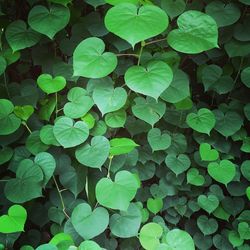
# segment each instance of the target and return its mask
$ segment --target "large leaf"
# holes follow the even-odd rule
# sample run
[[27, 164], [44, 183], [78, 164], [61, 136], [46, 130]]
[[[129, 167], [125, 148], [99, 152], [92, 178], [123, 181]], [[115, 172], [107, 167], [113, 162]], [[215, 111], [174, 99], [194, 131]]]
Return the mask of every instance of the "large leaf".
[[125, 74], [125, 81], [127, 86], [132, 90], [138, 93], [153, 97], [157, 100], [164, 90], [166, 90], [170, 84], [173, 78], [173, 74], [171, 68], [165, 63], [161, 61], [154, 61], [149, 63], [146, 68], [139, 66], [133, 66], [128, 69]]
[[94, 37], [88, 38], [82, 41], [76, 48], [73, 55], [73, 59], [74, 75], [77, 76], [81, 76], [91, 78], [101, 78], [106, 76], [113, 72], [117, 65], [117, 59], [114, 53], [108, 52], [104, 52], [105, 48], [105, 44], [101, 39]]
[[89, 130], [85, 122], [79, 121], [78, 120], [75, 124], [74, 122], [71, 118], [65, 117], [60, 117], [56, 122], [53, 129], [53, 132], [56, 139], [64, 148], [67, 148], [74, 147], [81, 144], [81, 143], [85, 142], [88, 137], [89, 133]]
[[47, 36], [51, 39], [55, 36], [56, 33], [62, 29], [68, 24], [70, 16], [70, 13], [68, 8], [61, 5], [52, 5], [50, 9], [48, 9], [45, 7], [40, 5], [36, 5], [38, 6], [33, 7], [29, 13], [28, 18], [28, 22], [32, 29], [38, 32]]
[[177, 23], [179, 28], [171, 31], [168, 35], [167, 41], [172, 48], [178, 51], [185, 53], [194, 54], [198, 53], [214, 48], [218, 47], [217, 43], [218, 41], [218, 34], [217, 25], [213, 18], [201, 12], [193, 10], [184, 12], [177, 20]]
[[18, 50], [24, 49], [32, 46], [39, 42], [40, 38], [40, 34], [36, 32], [31, 29], [27, 29], [27, 26], [25, 22], [21, 20], [18, 20], [13, 22], [7, 27], [5, 35], [8, 42], [13, 51], [14, 52]]
[[140, 42], [155, 36], [163, 32], [167, 28], [168, 24], [168, 18], [163, 10], [156, 6], [150, 5], [146, 5], [138, 8], [135, 4], [125, 3], [123, 4], [119, 4], [111, 8], [107, 13], [105, 17], [105, 25], [108, 30], [118, 36], [127, 41], [134, 47], [136, 43]]

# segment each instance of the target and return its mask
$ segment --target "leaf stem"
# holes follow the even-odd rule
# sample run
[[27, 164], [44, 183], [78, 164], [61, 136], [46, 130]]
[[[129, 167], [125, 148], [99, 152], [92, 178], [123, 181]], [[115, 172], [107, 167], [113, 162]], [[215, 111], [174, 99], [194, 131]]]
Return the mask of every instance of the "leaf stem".
[[10, 97], [10, 95], [7, 83], [6, 75], [4, 71], [3, 75], [4, 79], [4, 84], [8, 97], [9, 99]]
[[58, 96], [56, 91], [55, 96], [55, 103], [56, 101], [55, 109], [56, 107], [55, 113], [57, 119], [57, 113], [59, 112], [58, 109]]
[[110, 178], [110, 170], [112, 162], [113, 156], [110, 156], [109, 158], [109, 162], [108, 169], [107, 178]]
[[133, 56], [138, 58], [138, 55], [136, 54], [129, 54], [123, 53], [125, 54], [117, 54], [115, 55], [119, 57], [122, 56]]
[[144, 46], [150, 45], [156, 43], [163, 41], [166, 41], [166, 36], [165, 38], [157, 39], [152, 41], [146, 42]]
[[67, 219], [70, 219], [70, 216], [67, 214], [65, 205], [61, 192], [63, 191], [61, 190], [60, 190], [57, 182], [54, 176], [53, 177], [53, 178], [57, 191], [60, 198], [61, 203], [63, 212]]
[[139, 52], [137, 65], [140, 65], [141, 56], [143, 51], [144, 45], [145, 47], [145, 43], [143, 40], [141, 43], [141, 47]]
[[26, 128], [31, 135], [32, 132], [31, 130], [25, 121], [22, 121], [22, 123]]

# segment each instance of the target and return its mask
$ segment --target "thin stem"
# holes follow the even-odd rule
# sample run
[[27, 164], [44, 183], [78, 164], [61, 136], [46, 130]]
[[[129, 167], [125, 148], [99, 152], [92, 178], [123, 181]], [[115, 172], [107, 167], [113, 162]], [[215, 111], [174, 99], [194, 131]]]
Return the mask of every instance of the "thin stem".
[[[241, 71], [244, 59], [244, 57], [241, 57], [241, 59], [238, 71], [237, 72], [236, 76], [234, 80], [233, 85], [235, 87]], [[233, 89], [229, 92], [227, 99], [229, 99]]]
[[58, 184], [54, 176], [53, 177], [53, 178], [57, 191], [60, 198], [61, 203], [63, 212], [67, 219], [70, 219], [70, 216], [66, 213], [66, 209], [65, 205], [61, 192], [62, 192], [59, 188]]
[[3, 179], [5, 180], [0, 180], [0, 182], [6, 182], [10, 180], [7, 179]]
[[140, 65], [141, 56], [143, 51], [144, 45], [145, 47], [145, 43], [143, 40], [141, 43], [141, 47], [139, 52], [137, 65]]
[[56, 103], [55, 108], [56, 110], [55, 113], [57, 119], [58, 107], [58, 96], [56, 91], [55, 95], [55, 99]]
[[25, 121], [22, 121], [22, 123], [26, 128], [31, 135], [32, 132], [31, 130]]
[[166, 41], [166, 37], [164, 38], [158, 39], [151, 41], [145, 43], [145, 46], [149, 45], [163, 41]]
[[10, 97], [10, 95], [7, 83], [6, 75], [4, 71], [3, 75], [4, 79], [4, 84], [8, 97], [9, 99]]
[[109, 158], [109, 162], [108, 169], [107, 178], [110, 178], [110, 170], [112, 162], [113, 156], [110, 156]]
[[115, 55], [119, 57], [122, 56], [133, 56], [137, 58], [138, 58], [138, 55], [136, 54], [117, 54]]

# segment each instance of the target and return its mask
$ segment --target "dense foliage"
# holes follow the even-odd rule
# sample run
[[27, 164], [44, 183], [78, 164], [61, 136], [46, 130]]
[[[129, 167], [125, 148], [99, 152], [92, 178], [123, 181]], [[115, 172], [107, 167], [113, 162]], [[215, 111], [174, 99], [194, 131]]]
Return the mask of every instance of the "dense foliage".
[[250, 109], [250, 0], [229, 1], [217, 0], [44, 0], [1, 0], [0, 11], [1, 34], [0, 53], [0, 249], [43, 250], [89, 250], [112, 249], [131, 250], [139, 249], [154, 250], [192, 250], [197, 249], [250, 250], [250, 137], [249, 133]]

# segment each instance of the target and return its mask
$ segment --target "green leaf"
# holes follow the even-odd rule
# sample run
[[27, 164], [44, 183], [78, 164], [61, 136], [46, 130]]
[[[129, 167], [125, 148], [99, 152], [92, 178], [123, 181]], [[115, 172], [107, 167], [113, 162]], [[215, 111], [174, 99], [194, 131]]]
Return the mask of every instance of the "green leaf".
[[214, 128], [215, 124], [215, 117], [213, 113], [208, 109], [204, 108], [200, 108], [202, 109], [199, 109], [198, 113], [191, 113], [187, 115], [186, 121], [189, 127], [198, 132], [207, 134], [209, 135], [211, 130]]
[[70, 12], [68, 8], [61, 5], [52, 5], [50, 9], [48, 9], [45, 7], [40, 5], [36, 5], [38, 6], [33, 7], [29, 13], [28, 18], [28, 22], [32, 29], [38, 32], [47, 36], [52, 40], [55, 35], [55, 34], [61, 30], [68, 24], [70, 16]]
[[105, 0], [106, 3], [113, 5], [115, 5], [123, 3], [129, 3], [138, 4], [139, 2], [139, 0]]
[[67, 97], [69, 101], [69, 102], [65, 104], [63, 109], [64, 113], [67, 117], [73, 118], [73, 119], [82, 117], [87, 114], [87, 112], [91, 109], [94, 104], [92, 98], [87, 95], [87, 91], [85, 89], [78, 87], [74, 87], [68, 92]]
[[81, 121], [77, 121], [75, 124], [74, 122], [71, 118], [65, 117], [60, 117], [55, 123], [53, 130], [54, 135], [57, 141], [65, 148], [75, 147], [76, 146], [81, 144], [87, 140], [89, 134], [89, 130], [86, 124], [87, 123], [85, 123]]
[[243, 71], [242, 69], [241, 75], [239, 76], [241, 76], [241, 80], [245, 85], [246, 86], [249, 88], [250, 88], [250, 67], [246, 67]]
[[197, 200], [200, 207], [206, 211], [210, 214], [219, 206], [219, 199], [217, 198], [218, 197], [212, 194], [207, 195], [209, 196], [201, 195], [199, 195], [198, 200]]
[[110, 146], [109, 142], [107, 138], [103, 136], [94, 136], [91, 141], [91, 145], [87, 144], [84, 145], [76, 149], [75, 155], [77, 160], [82, 164], [89, 167], [93, 168], [97, 168], [101, 169], [101, 168], [108, 157], [109, 155], [110, 150]]
[[42, 182], [44, 177], [41, 168], [31, 160], [27, 159], [23, 159], [20, 163], [16, 172], [16, 178], [12, 179], [11, 179], [6, 183], [5, 187], [4, 192], [8, 200], [9, 200], [14, 203], [23, 203], [38, 197], [42, 196]]
[[250, 185], [248, 188], [247, 186], [246, 193], [248, 200], [250, 200]]
[[12, 205], [8, 210], [8, 215], [2, 215], [0, 218], [0, 233], [6, 233], [4, 234], [19, 232], [24, 231], [24, 227], [27, 217], [27, 213], [24, 207], [23, 207], [19, 205]]
[[152, 126], [153, 127], [155, 123], [156, 123], [161, 119], [165, 112], [166, 108], [166, 106], [164, 102], [158, 101], [158, 102], [152, 98], [148, 97], [145, 99], [141, 97], [137, 97], [133, 100], [135, 101], [135, 105], [132, 106], [132, 111], [135, 116], [140, 119], [146, 122]]
[[202, 232], [205, 235], [209, 235], [215, 233], [218, 229], [218, 225], [217, 221], [213, 218], [210, 218], [210, 220], [207, 216], [203, 215], [200, 215], [202, 216], [199, 216], [197, 220], [197, 224], [199, 228]]
[[134, 150], [135, 147], [139, 146], [139, 145], [135, 143], [132, 139], [126, 138], [115, 138], [110, 140], [110, 155], [113, 156], [125, 154], [129, 153]]
[[176, 175], [177, 176], [182, 173], [186, 171], [190, 166], [191, 164], [190, 160], [188, 156], [184, 154], [181, 154], [177, 156], [173, 154], [168, 154], [165, 160], [165, 163], [169, 169], [171, 169]]
[[150, 129], [147, 135], [147, 139], [153, 151], [164, 150], [168, 148], [171, 144], [171, 137], [169, 134], [165, 133], [161, 133], [161, 130], [157, 128], [154, 128]]
[[169, 87], [162, 93], [160, 97], [164, 100], [170, 103], [177, 103], [181, 101], [190, 95], [189, 81], [188, 77], [184, 72], [180, 70], [176, 70], [174, 73], [174, 76], [172, 82], [171, 82]]
[[194, 10], [188, 10], [178, 17], [177, 22], [179, 28], [171, 31], [168, 35], [167, 40], [170, 46], [174, 49], [180, 52], [186, 53], [193, 54], [199, 53], [210, 49], [218, 47], [217, 43], [218, 41], [218, 34], [217, 25], [213, 18], [201, 12]]
[[32, 114], [34, 113], [34, 109], [33, 106], [29, 105], [26, 105], [22, 106], [15, 106], [14, 109], [14, 114], [19, 118], [25, 121], [27, 121]]
[[163, 207], [163, 200], [160, 198], [149, 198], [147, 201], [147, 207], [149, 211], [155, 214], [157, 214]]
[[43, 172], [44, 177], [43, 181], [43, 185], [45, 188], [45, 186], [53, 175], [54, 172], [56, 167], [56, 163], [54, 157], [50, 154], [46, 152], [42, 152], [38, 154], [37, 154], [34, 160], [34, 163], [38, 165], [41, 169]]
[[147, 250], [156, 249], [160, 244], [160, 239], [162, 235], [163, 231], [162, 227], [159, 224], [152, 222], [144, 225], [141, 229], [139, 235], [139, 240], [143, 248]]
[[121, 211], [120, 214], [113, 214], [110, 219], [110, 229], [113, 235], [114, 235], [121, 238], [130, 238], [136, 236], [137, 236], [140, 226], [142, 218], [141, 212], [139, 208], [133, 203], [131, 203], [128, 208], [127, 211]]
[[45, 93], [50, 94], [58, 92], [63, 89], [66, 85], [66, 80], [64, 77], [60, 76], [58, 76], [54, 78], [49, 74], [43, 74], [38, 77], [37, 82], [38, 85]]
[[15, 132], [20, 126], [21, 124], [21, 120], [12, 113], [14, 109], [12, 102], [6, 99], [0, 99], [0, 135], [8, 135]]
[[25, 22], [21, 20], [17, 20], [9, 24], [6, 29], [5, 35], [8, 42], [13, 51], [13, 52], [30, 47], [38, 43], [40, 39], [40, 34], [36, 32], [31, 29], [27, 29], [27, 26]]
[[127, 171], [123, 170], [124, 171], [121, 171], [116, 174], [114, 182], [111, 179], [107, 178], [103, 178], [98, 181], [95, 191], [96, 191], [96, 198], [99, 203], [103, 206], [113, 209], [118, 209], [124, 211], [128, 209], [130, 202], [135, 196], [138, 188], [139, 188], [139, 185], [137, 177], [133, 174]]
[[93, 92], [93, 98], [94, 102], [97, 106], [103, 115], [110, 112], [116, 111], [123, 107], [125, 105], [127, 98], [127, 93], [125, 89], [121, 87], [114, 88], [112, 85], [107, 82], [106, 84], [96, 86]]
[[2, 147], [0, 150], [0, 165], [1, 165], [7, 162], [12, 158], [13, 154], [14, 153], [12, 148], [8, 147]]
[[92, 211], [91, 207], [87, 204], [82, 203], [82, 204], [77, 205], [74, 209], [72, 213], [72, 223], [76, 231], [85, 239], [91, 239], [104, 232], [108, 225], [109, 221], [109, 215], [108, 211], [104, 208], [100, 207], [98, 207]]
[[174, 229], [170, 231], [169, 231], [166, 236], [166, 243], [168, 247], [167, 249], [170, 250], [184, 250], [182, 249], [189, 250], [195, 250], [195, 247], [194, 242], [191, 236], [185, 231], [178, 229]]
[[152, 5], [145, 5], [138, 8], [135, 4], [125, 3], [123, 4], [119, 4], [109, 9], [104, 19], [106, 28], [111, 32], [130, 43], [134, 47], [137, 43], [153, 37], [163, 32], [168, 26], [168, 18], [166, 14], [163, 10], [156, 6]]
[[162, 0], [161, 3], [161, 8], [166, 11], [166, 12], [170, 17], [172, 19], [177, 16], [181, 14], [181, 13], [185, 11], [186, 5], [184, 0]]
[[0, 76], [5, 72], [7, 65], [7, 63], [4, 57], [0, 56]]
[[205, 182], [205, 178], [200, 174], [199, 173], [198, 169], [194, 168], [192, 168], [188, 170], [187, 175], [187, 183], [189, 183], [195, 186], [202, 186]]
[[126, 120], [127, 116], [125, 111], [123, 110], [120, 110], [113, 112], [106, 115], [105, 118], [105, 123], [111, 128], [117, 128], [124, 127]]
[[249, 240], [250, 238], [250, 225], [246, 222], [240, 222], [238, 225], [238, 231], [241, 239], [245, 240]]
[[83, 242], [79, 245], [78, 249], [79, 247], [79, 250], [102, 250], [102, 249], [97, 243], [93, 241], [88, 240]]
[[234, 231], [230, 231], [228, 235], [228, 238], [230, 242], [233, 246], [234, 247], [238, 247], [242, 245], [244, 241], [245, 240], [240, 239], [240, 237], [238, 233], [239, 232]]
[[222, 27], [231, 25], [235, 23], [240, 18], [241, 14], [240, 10], [236, 4], [230, 2], [225, 4], [224, 2], [216, 0], [208, 4], [205, 9], [207, 14], [214, 18], [218, 26], [218, 27]]
[[235, 178], [236, 170], [235, 166], [231, 161], [227, 160], [223, 160], [218, 163], [214, 162], [209, 163], [208, 168], [208, 172], [211, 177], [217, 181], [221, 183], [226, 185], [233, 180], [234, 176]]
[[[233, 111], [229, 111], [225, 113], [219, 110], [214, 110], [213, 112], [215, 116], [216, 120], [216, 124], [215, 129], [216, 130], [221, 134], [226, 137], [231, 136], [236, 133], [240, 129], [243, 124], [243, 120], [241, 116], [237, 113]], [[230, 124], [230, 126], [227, 125]]]
[[218, 159], [219, 157], [219, 153], [215, 149], [211, 149], [211, 145], [207, 143], [202, 143], [201, 145], [200, 143], [199, 151], [201, 158], [204, 161], [214, 161]]
[[134, 91], [145, 95], [150, 96], [157, 100], [160, 95], [168, 88], [173, 78], [173, 74], [171, 69], [165, 62], [161, 61], [151, 61], [145, 68], [141, 66], [133, 66], [128, 69], [125, 74], [125, 80], [126, 84], [130, 89]]
[[74, 52], [73, 57], [74, 76], [80, 76], [90, 78], [101, 78], [106, 76], [113, 72], [117, 65], [117, 59], [116, 55], [110, 52], [104, 52], [105, 48], [104, 42], [100, 39], [95, 37], [91, 37], [84, 40], [77, 46]]

